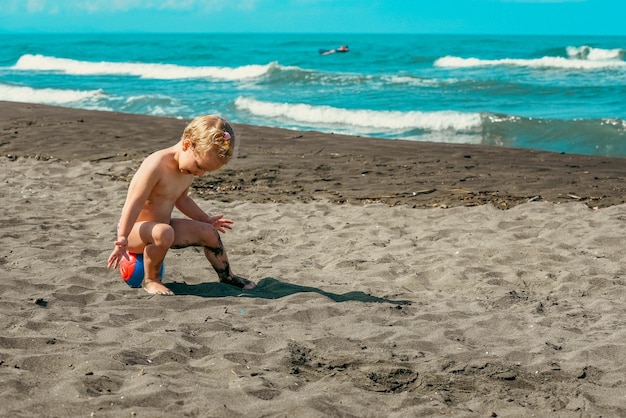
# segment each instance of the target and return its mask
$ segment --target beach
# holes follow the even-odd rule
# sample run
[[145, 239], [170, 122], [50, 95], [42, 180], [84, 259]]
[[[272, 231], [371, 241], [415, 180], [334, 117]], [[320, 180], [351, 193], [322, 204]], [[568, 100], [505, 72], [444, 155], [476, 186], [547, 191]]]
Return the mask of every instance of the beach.
[[0, 397], [2, 416], [334, 417], [493, 416], [615, 417], [626, 415], [626, 299], [623, 260], [626, 213], [625, 159], [494, 147], [378, 139], [235, 124], [240, 142], [236, 158], [226, 167], [195, 180], [191, 193], [205, 211], [235, 220], [234, 230], [222, 235], [234, 271], [260, 283], [253, 292], [221, 284], [198, 249], [173, 250], [165, 257], [165, 282], [177, 295], [173, 297], [153, 296], [125, 285], [117, 272], [106, 268], [129, 180], [143, 158], [153, 151], [176, 143], [188, 120], [0, 101], [1, 247]]

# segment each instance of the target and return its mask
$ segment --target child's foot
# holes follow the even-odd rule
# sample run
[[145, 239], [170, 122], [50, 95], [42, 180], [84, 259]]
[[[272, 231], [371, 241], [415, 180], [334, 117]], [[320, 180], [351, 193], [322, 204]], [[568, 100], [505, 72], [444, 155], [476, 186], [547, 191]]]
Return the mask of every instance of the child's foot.
[[256, 283], [252, 281], [237, 275], [233, 275], [219, 280], [220, 282], [241, 288], [245, 290], [249, 290], [256, 287]]
[[164, 295], [174, 295], [174, 292], [165, 286], [159, 281], [155, 280], [144, 280], [143, 287], [145, 291], [151, 294]]

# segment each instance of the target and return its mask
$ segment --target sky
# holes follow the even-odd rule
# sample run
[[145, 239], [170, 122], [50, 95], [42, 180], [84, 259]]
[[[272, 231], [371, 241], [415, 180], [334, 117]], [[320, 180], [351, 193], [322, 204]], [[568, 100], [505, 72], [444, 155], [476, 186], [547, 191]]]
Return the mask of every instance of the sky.
[[146, 32], [179, 33], [382, 33], [578, 35], [611, 35], [626, 36], [626, 0], [621, 0], [0, 0], [0, 33], [142, 33]]

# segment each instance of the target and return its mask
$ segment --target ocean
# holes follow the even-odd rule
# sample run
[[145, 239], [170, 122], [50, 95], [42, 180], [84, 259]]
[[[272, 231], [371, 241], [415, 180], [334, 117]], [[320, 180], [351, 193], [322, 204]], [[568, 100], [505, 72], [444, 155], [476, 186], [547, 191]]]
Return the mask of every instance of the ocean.
[[[186, 118], [214, 112], [238, 123], [405, 140], [479, 144], [581, 154], [626, 157], [626, 37], [560, 36], [395, 35], [233, 34], [23, 35], [0, 35], [0, 100], [47, 104], [75, 108]], [[321, 54], [342, 45], [350, 47], [346, 53]]]

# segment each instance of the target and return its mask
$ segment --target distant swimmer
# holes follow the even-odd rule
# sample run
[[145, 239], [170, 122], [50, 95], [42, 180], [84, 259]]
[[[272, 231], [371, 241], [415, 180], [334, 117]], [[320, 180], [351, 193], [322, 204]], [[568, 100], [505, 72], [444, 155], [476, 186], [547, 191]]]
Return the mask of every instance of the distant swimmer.
[[336, 49], [326, 50], [320, 49], [319, 52], [322, 55], [327, 55], [335, 53], [342, 53], [349, 52], [349, 48], [347, 45], [343, 45]]

